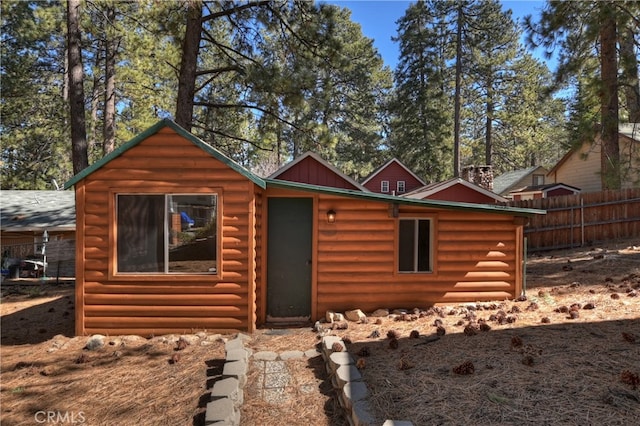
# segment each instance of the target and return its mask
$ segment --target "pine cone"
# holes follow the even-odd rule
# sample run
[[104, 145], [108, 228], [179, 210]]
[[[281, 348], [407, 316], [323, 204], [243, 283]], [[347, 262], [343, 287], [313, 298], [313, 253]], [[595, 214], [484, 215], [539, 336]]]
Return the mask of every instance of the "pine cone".
[[475, 369], [474, 365], [471, 361], [467, 361], [462, 364], [453, 368], [452, 370], [455, 374], [464, 375], [469, 375], [474, 373]]
[[511, 338], [511, 347], [514, 348], [519, 348], [523, 346], [523, 342], [521, 338], [520, 337], [516, 335]]
[[442, 336], [446, 334], [446, 329], [442, 326], [438, 326], [436, 332], [438, 336]]
[[363, 358], [359, 358], [356, 363], [356, 367], [359, 369], [364, 369], [366, 366], [366, 360]]
[[338, 342], [334, 342], [332, 346], [332, 352], [341, 352], [344, 350], [344, 346]]
[[473, 336], [477, 334], [477, 328], [470, 324], [464, 328], [464, 334], [468, 336]]
[[389, 341], [389, 348], [393, 349], [397, 349], [399, 345], [398, 340], [394, 338], [391, 338]]
[[357, 353], [357, 355], [363, 357], [367, 357], [371, 355], [371, 353], [369, 347], [365, 346], [363, 346]]
[[406, 370], [410, 369], [414, 367], [414, 365], [412, 364], [407, 360], [403, 358], [402, 358], [399, 363], [398, 369], [401, 370]]
[[480, 324], [480, 331], [486, 332], [491, 330], [491, 327], [487, 324], [484, 322]]
[[409, 337], [413, 339], [416, 339], [420, 337], [420, 334], [418, 330], [412, 330]]
[[529, 355], [527, 355], [522, 359], [522, 363], [525, 365], [529, 366], [533, 366], [534, 362], [534, 360], [533, 356]]
[[399, 331], [395, 330], [389, 330], [387, 333], [387, 338], [392, 339], [396, 339], [400, 338], [401, 335]]
[[635, 390], [640, 384], [640, 376], [637, 374], [628, 370], [626, 370], [621, 373], [621, 380], [623, 383], [628, 384]]
[[175, 350], [178, 351], [185, 349], [189, 344], [187, 340], [181, 337], [177, 342], [177, 348], [176, 346]]

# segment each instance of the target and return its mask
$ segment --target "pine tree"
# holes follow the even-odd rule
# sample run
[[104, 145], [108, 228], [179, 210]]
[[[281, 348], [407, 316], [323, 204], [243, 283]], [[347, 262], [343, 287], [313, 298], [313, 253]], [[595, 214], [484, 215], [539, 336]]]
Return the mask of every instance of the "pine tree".
[[445, 82], [446, 64], [442, 52], [441, 16], [436, 16], [437, 9], [432, 2], [419, 1], [410, 6], [398, 23], [398, 35], [395, 39], [400, 44], [400, 60], [394, 75], [395, 85], [395, 94], [390, 106], [392, 116], [390, 126], [389, 144], [393, 155], [417, 173], [430, 181], [437, 181], [447, 176], [452, 152], [450, 139], [453, 116], [450, 103], [446, 101]]
[[[618, 139], [619, 106], [618, 101], [620, 87], [618, 75], [618, 62], [617, 43], [619, 39], [619, 30], [628, 29], [637, 33], [637, 17], [640, 13], [640, 5], [636, 2], [619, 2], [605, 0], [584, 2], [561, 2], [551, 1], [547, 3], [539, 22], [535, 23], [528, 16], [527, 23], [530, 32], [529, 41], [533, 46], [543, 46], [550, 51], [560, 46], [560, 64], [556, 73], [558, 85], [569, 82], [572, 77], [578, 77], [582, 83], [577, 95], [586, 95], [588, 89], [594, 90], [600, 99], [599, 112], [599, 125], [591, 127], [588, 122], [573, 126], [579, 129], [590, 129], [587, 134], [577, 135], [578, 139], [583, 140], [593, 139], [597, 130], [602, 144], [601, 155], [601, 179], [603, 189], [615, 189], [621, 186], [621, 175]], [[585, 71], [585, 66], [589, 66], [594, 58], [598, 58], [599, 66], [595, 73], [589, 74]], [[590, 120], [588, 115], [584, 120]]]
[[67, 89], [64, 63], [58, 60], [66, 56], [64, 35], [65, 13], [64, 5], [57, 3], [49, 3], [18, 1], [4, 1], [0, 3], [2, 21], [0, 51], [2, 59], [1, 76], [2, 86], [0, 107], [2, 143], [2, 150], [0, 154], [1, 189], [53, 189], [52, 180], [62, 183], [72, 175], [68, 111], [66, 95]]

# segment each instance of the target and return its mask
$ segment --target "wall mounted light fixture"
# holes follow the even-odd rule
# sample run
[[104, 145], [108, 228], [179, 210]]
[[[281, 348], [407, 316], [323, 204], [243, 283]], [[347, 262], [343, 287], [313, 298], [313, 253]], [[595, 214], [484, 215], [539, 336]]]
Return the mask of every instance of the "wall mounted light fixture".
[[332, 209], [328, 211], [327, 212], [327, 222], [330, 223], [335, 223], [336, 217], [336, 212]]

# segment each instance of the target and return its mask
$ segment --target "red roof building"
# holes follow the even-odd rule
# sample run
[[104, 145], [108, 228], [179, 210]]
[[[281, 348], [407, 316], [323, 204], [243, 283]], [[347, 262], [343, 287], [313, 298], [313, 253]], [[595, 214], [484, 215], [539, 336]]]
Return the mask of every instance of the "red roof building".
[[486, 189], [460, 178], [453, 178], [446, 181], [427, 185], [405, 194], [405, 197], [419, 199], [428, 199], [446, 201], [463, 202], [483, 204], [493, 204], [507, 202], [507, 199]]
[[336, 188], [363, 191], [367, 191], [364, 187], [321, 158], [318, 154], [307, 152], [296, 159], [285, 165], [268, 177], [271, 179], [275, 179], [293, 182], [310, 184]]
[[425, 182], [398, 160], [394, 157], [372, 173], [361, 183], [367, 190], [378, 193], [394, 195], [402, 195], [425, 185]]

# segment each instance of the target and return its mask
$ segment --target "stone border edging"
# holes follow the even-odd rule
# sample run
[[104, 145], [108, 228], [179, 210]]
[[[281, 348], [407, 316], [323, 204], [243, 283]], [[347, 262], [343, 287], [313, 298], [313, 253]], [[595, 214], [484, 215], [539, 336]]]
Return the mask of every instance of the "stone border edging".
[[[371, 426], [375, 424], [376, 420], [367, 398], [369, 394], [367, 386], [355, 364], [353, 357], [347, 351], [345, 342], [339, 336], [324, 336], [321, 342], [321, 353], [326, 364], [326, 369], [341, 406], [345, 411], [347, 420], [351, 426]], [[386, 420], [382, 426], [414, 426], [411, 421], [402, 421]]]
[[222, 379], [215, 382], [211, 391], [211, 397], [212, 401], [207, 404], [205, 416], [205, 425], [222, 426], [240, 426], [240, 408], [244, 400], [244, 394], [243, 389], [246, 384], [249, 361], [251, 354], [251, 350], [244, 347], [244, 340], [250, 340], [249, 336], [239, 333], [234, 339], [230, 340], [225, 343], [225, 363], [223, 368]]

